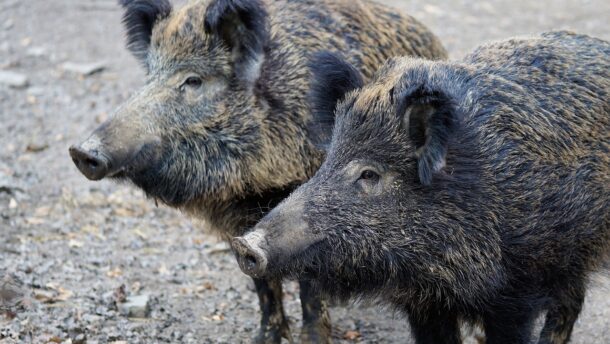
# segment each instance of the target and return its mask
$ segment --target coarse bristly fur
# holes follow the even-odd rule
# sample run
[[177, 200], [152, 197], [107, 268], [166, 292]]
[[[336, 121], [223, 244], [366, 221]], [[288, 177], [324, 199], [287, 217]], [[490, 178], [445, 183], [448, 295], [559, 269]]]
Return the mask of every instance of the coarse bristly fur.
[[[417, 343], [460, 343], [459, 322], [466, 321], [483, 325], [488, 343], [530, 343], [534, 319], [546, 310], [546, 321], [538, 343], [567, 343], [584, 299], [589, 273], [601, 268], [610, 246], [610, 43], [570, 32], [553, 32], [530, 38], [519, 38], [483, 45], [459, 62], [433, 62], [410, 58], [390, 59], [363, 88], [348, 92], [336, 109], [337, 117], [327, 158], [315, 176], [277, 206], [247, 235], [235, 241], [247, 242], [254, 232], [259, 236], [258, 252], [267, 256], [262, 276], [312, 277], [320, 290], [337, 298], [379, 297], [406, 312]], [[335, 70], [347, 70], [346, 63], [338, 62]]]
[[[171, 8], [167, 0], [120, 0], [125, 9], [124, 20], [129, 48], [147, 69], [147, 83], [115, 112], [112, 118], [93, 133], [88, 147], [95, 147], [89, 152], [106, 158], [107, 176], [132, 182], [154, 199], [203, 219], [226, 240], [243, 233], [297, 186], [310, 178], [321, 164], [324, 154], [318, 147], [320, 138], [330, 138], [330, 124], [310, 112], [308, 100], [310, 86], [309, 57], [319, 50], [330, 50], [348, 59], [367, 80], [378, 66], [391, 56], [408, 55], [431, 59], [445, 59], [447, 54], [439, 41], [427, 28], [410, 16], [367, 0], [194, 0], [179, 8]], [[263, 313], [263, 319], [273, 318], [270, 324], [263, 324], [263, 331], [273, 332], [276, 318], [286, 325], [281, 308], [281, 293], [276, 290], [282, 284], [276, 283], [272, 286], [256, 281], [263, 308], [271, 309], [272, 316]], [[278, 337], [262, 339], [279, 343]], [[304, 313], [308, 304], [303, 301]]]

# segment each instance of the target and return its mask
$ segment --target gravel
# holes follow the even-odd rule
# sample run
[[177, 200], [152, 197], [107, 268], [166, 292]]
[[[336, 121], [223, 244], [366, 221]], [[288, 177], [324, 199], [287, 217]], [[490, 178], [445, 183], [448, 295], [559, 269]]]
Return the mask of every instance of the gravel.
[[[89, 182], [77, 172], [67, 153], [69, 145], [82, 139], [143, 83], [144, 75], [136, 60], [126, 51], [120, 21], [121, 14], [115, 0], [92, 0], [84, 4], [75, 0], [9, 0], [0, 2], [0, 71], [0, 137], [0, 289], [2, 308], [0, 312], [0, 343], [247, 343], [258, 327], [258, 301], [250, 280], [240, 272], [225, 244], [205, 231], [205, 223], [193, 222], [174, 210], [158, 207], [134, 187], [106, 182]], [[386, 1], [406, 10], [436, 31], [454, 57], [460, 57], [482, 42], [553, 29], [571, 29], [610, 40], [610, 3], [606, 0], [513, 1], [430, 0], [426, 1]], [[404, 343], [410, 341], [408, 326], [401, 315], [377, 305], [346, 305], [332, 308], [336, 343]], [[574, 343], [606, 343], [610, 335], [610, 282], [605, 271], [594, 279], [582, 314], [574, 330]], [[296, 340], [300, 326], [300, 307], [297, 283], [286, 281], [284, 302]], [[92, 64], [68, 69], [66, 62]], [[469, 334], [468, 341], [474, 343], [475, 337]]]

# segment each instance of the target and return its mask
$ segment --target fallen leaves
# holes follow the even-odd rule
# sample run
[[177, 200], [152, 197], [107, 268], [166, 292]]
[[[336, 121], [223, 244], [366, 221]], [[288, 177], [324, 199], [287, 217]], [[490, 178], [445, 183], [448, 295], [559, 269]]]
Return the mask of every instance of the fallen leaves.
[[84, 243], [80, 241], [74, 239], [70, 239], [68, 243], [68, 246], [71, 248], [80, 248], [84, 246]]
[[26, 152], [35, 153], [41, 152], [49, 148], [49, 145], [45, 142], [30, 142], [26, 147]]
[[111, 278], [115, 278], [119, 277], [123, 275], [123, 271], [118, 267], [114, 267], [116, 268], [110, 270], [106, 272], [106, 275]]
[[347, 330], [343, 336], [343, 339], [349, 340], [353, 341], [358, 339], [361, 337], [361, 333], [359, 331], [353, 330]]
[[52, 304], [61, 302], [65, 302], [73, 296], [73, 292], [69, 290], [51, 283], [50, 283], [45, 286], [45, 289], [34, 289], [34, 298], [42, 303], [48, 304]]

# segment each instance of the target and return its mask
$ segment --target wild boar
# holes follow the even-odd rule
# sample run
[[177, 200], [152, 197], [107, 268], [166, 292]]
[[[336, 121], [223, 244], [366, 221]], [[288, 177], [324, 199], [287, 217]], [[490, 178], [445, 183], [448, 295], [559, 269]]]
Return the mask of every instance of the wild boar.
[[610, 248], [610, 43], [598, 39], [566, 32], [554, 32], [531, 38], [517, 38], [482, 46], [460, 62], [433, 62], [410, 58], [393, 58], [381, 68], [370, 83], [363, 86], [355, 68], [330, 53], [319, 54], [314, 74], [323, 90], [315, 90], [320, 106], [333, 113], [332, 99], [341, 99], [327, 157], [317, 174], [276, 207], [247, 234], [232, 241], [243, 271], [256, 278], [305, 277], [314, 279], [314, 287], [334, 298], [378, 297], [406, 313], [417, 343], [460, 343], [460, 321], [482, 324], [488, 343], [530, 343], [533, 321], [544, 311], [548, 312], [538, 343], [567, 343], [580, 311], [590, 273], [601, 268]]
[[[203, 219], [226, 239], [242, 234], [299, 184], [310, 178], [322, 162], [324, 154], [316, 145], [330, 136], [330, 126], [309, 109], [307, 98], [309, 87], [309, 57], [313, 51], [327, 49], [340, 53], [352, 62], [367, 79], [386, 58], [398, 55], [410, 55], [432, 59], [446, 58], [446, 53], [439, 41], [427, 28], [411, 17], [373, 2], [357, 0], [304, 0], [290, 1], [232, 0], [192, 1], [180, 9], [173, 9], [167, 0], [122, 0], [129, 48], [147, 70], [146, 84], [124, 104], [84, 142], [71, 148], [70, 153], [77, 167], [88, 179], [97, 180], [108, 177], [130, 181], [144, 190], [149, 197]], [[257, 342], [279, 343], [282, 336], [291, 338], [281, 302], [281, 281], [254, 279], [262, 310], [261, 330]], [[304, 322], [301, 339], [306, 342], [326, 342], [330, 335], [330, 324], [325, 304], [302, 282], [301, 288]]]

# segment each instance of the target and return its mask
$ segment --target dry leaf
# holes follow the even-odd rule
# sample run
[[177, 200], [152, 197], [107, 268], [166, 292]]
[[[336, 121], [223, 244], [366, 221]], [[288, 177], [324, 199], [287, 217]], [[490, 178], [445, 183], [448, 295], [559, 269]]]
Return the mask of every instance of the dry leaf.
[[118, 267], [117, 267], [113, 269], [108, 271], [106, 274], [108, 277], [115, 278], [120, 276], [123, 274], [122, 270]]
[[142, 289], [141, 283], [137, 281], [131, 285], [130, 290], [135, 293], [136, 293]]
[[169, 275], [170, 273], [170, 272], [165, 265], [165, 264], [162, 263], [160, 267], [158, 268], [157, 272], [161, 275]]
[[361, 337], [361, 335], [359, 331], [351, 330], [347, 330], [349, 331], [346, 331], [343, 337], [344, 339], [349, 340], [355, 340]]
[[61, 288], [58, 288], [59, 295], [58, 295], [55, 297], [56, 301], [60, 301], [62, 302], [68, 300], [71, 296], [72, 298], [73, 292], [71, 291], [66, 289], [59, 287]]
[[141, 238], [141, 239], [146, 240], [148, 239], [147, 235], [141, 230], [138, 228], [134, 230], [134, 233]]
[[36, 208], [34, 212], [34, 216], [39, 217], [46, 217], [50, 214], [51, 208], [50, 206], [42, 206], [37, 208]]
[[45, 150], [50, 147], [49, 146], [47, 143], [41, 142], [31, 142], [33, 143], [29, 143], [26, 147], [26, 151], [29, 152], [35, 153], [40, 152]]
[[46, 221], [43, 219], [34, 217], [30, 217], [25, 219], [25, 222], [30, 225], [39, 225], [44, 223]]
[[74, 248], [79, 248], [83, 246], [84, 244], [81, 242], [74, 239], [70, 239], [68, 245], [69, 247]]
[[200, 293], [207, 290], [216, 290], [215, 286], [211, 283], [209, 282], [205, 282], [200, 286], [196, 287], [195, 291], [198, 293]]
[[131, 210], [126, 208], [116, 208], [114, 211], [114, 212], [117, 216], [126, 217], [130, 217], [134, 216], [135, 213]]
[[224, 316], [221, 314], [216, 314], [211, 317], [211, 319], [214, 321], [222, 321], [224, 320]]
[[63, 342], [64, 341], [60, 338], [56, 336], [52, 336], [54, 337], [49, 338], [48, 342], [51, 343], [57, 343], [59, 344]]

